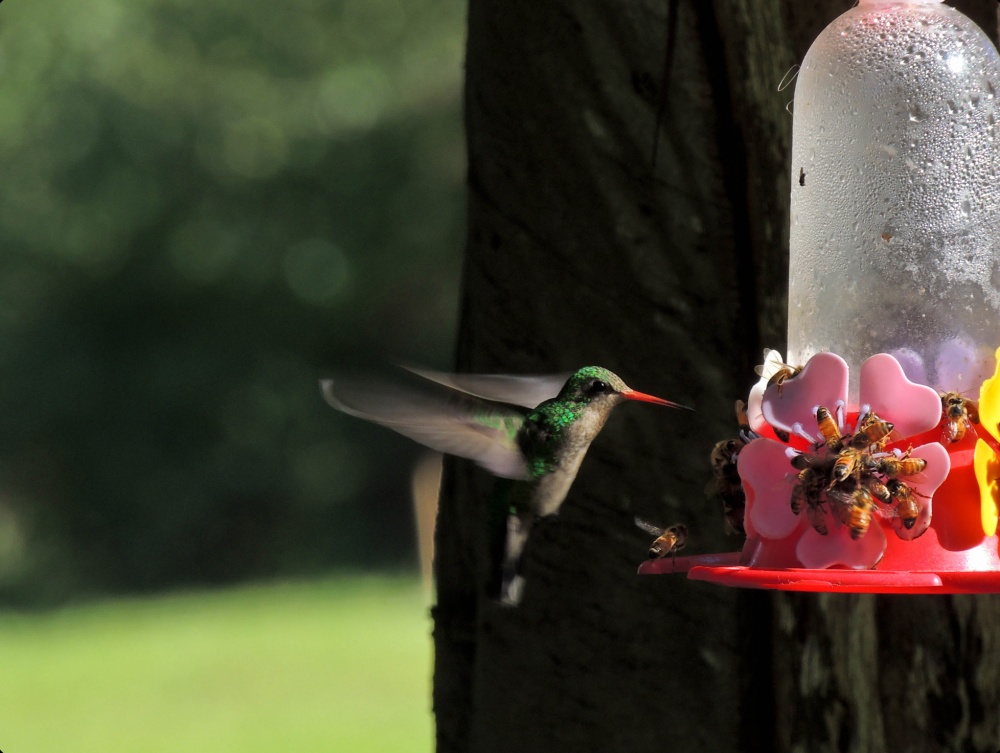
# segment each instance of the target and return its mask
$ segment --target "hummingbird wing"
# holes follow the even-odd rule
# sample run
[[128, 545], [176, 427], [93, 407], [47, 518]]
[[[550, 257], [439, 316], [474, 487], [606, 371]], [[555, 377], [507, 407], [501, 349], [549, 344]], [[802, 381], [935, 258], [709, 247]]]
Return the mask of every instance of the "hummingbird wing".
[[572, 376], [572, 372], [547, 375], [526, 375], [458, 374], [448, 373], [407, 366], [407, 370], [435, 383], [488, 400], [532, 408], [558, 395], [567, 381]]
[[325, 379], [320, 382], [323, 396], [331, 406], [347, 414], [377, 423], [438, 451], [471, 459], [498, 476], [514, 479], [527, 479], [529, 475], [525, 459], [516, 441], [518, 431], [525, 421], [525, 414], [514, 406], [492, 404], [455, 391], [440, 395], [405, 387], [395, 383], [367, 380]]

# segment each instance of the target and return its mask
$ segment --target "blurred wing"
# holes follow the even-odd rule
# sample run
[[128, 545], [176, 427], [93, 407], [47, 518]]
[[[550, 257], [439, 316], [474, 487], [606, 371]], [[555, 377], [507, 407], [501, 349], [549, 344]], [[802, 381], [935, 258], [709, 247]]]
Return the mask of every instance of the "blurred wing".
[[323, 396], [331, 406], [347, 414], [382, 425], [435, 450], [471, 459], [498, 476], [514, 479], [528, 479], [527, 465], [516, 441], [516, 434], [526, 418], [516, 408], [490, 405], [464, 395], [435, 396], [387, 382], [343, 380], [320, 381]]
[[664, 529], [653, 525], [638, 517], [634, 517], [634, 521], [636, 526], [647, 533], [658, 537], [664, 533]]
[[515, 376], [505, 375], [461, 374], [446, 373], [407, 366], [407, 370], [424, 378], [441, 385], [485, 399], [535, 409], [540, 403], [557, 396], [567, 381], [572, 376], [572, 372], [548, 375]]

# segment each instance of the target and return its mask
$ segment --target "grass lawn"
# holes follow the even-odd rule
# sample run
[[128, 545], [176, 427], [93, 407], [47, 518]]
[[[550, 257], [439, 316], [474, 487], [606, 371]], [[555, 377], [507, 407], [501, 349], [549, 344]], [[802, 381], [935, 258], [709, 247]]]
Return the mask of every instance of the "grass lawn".
[[0, 613], [0, 749], [5, 753], [131, 753], [262, 752], [425, 753], [434, 747], [430, 706], [431, 645], [429, 612], [417, 577], [343, 577], [321, 581], [286, 583], [105, 602], [37, 614]]

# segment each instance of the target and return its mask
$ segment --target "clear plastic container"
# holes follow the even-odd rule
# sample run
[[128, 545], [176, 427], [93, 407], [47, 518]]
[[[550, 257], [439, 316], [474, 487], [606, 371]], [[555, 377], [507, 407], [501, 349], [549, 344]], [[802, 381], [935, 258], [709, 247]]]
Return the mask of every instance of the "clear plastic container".
[[[794, 96], [791, 205], [788, 363], [801, 364], [818, 351], [833, 351], [855, 366], [874, 353], [889, 352], [899, 359], [910, 378], [939, 389], [974, 392], [995, 369], [994, 353], [1000, 344], [1000, 135], [997, 131], [1000, 56], [982, 30], [961, 13], [934, 0], [895, 2], [865, 0], [833, 21], [812, 44], [799, 71]], [[849, 399], [857, 401], [857, 381], [850, 385]]]

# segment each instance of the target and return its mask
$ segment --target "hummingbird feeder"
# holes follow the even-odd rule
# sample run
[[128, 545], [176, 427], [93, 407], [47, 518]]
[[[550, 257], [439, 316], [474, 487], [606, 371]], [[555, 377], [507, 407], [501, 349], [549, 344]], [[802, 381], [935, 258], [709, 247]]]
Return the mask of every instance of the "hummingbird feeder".
[[794, 97], [787, 360], [770, 350], [740, 420], [740, 438], [717, 444], [712, 463], [731, 473], [730, 492], [745, 500], [745, 545], [737, 552], [649, 560], [639, 573], [687, 572], [688, 577], [724, 585], [802, 591], [898, 593], [1000, 593], [1000, 552], [997, 535], [1000, 475], [1000, 140], [999, 133], [1000, 55], [984, 33], [968, 18], [937, 0], [862, 0], [834, 21], [814, 41], [798, 73]]

